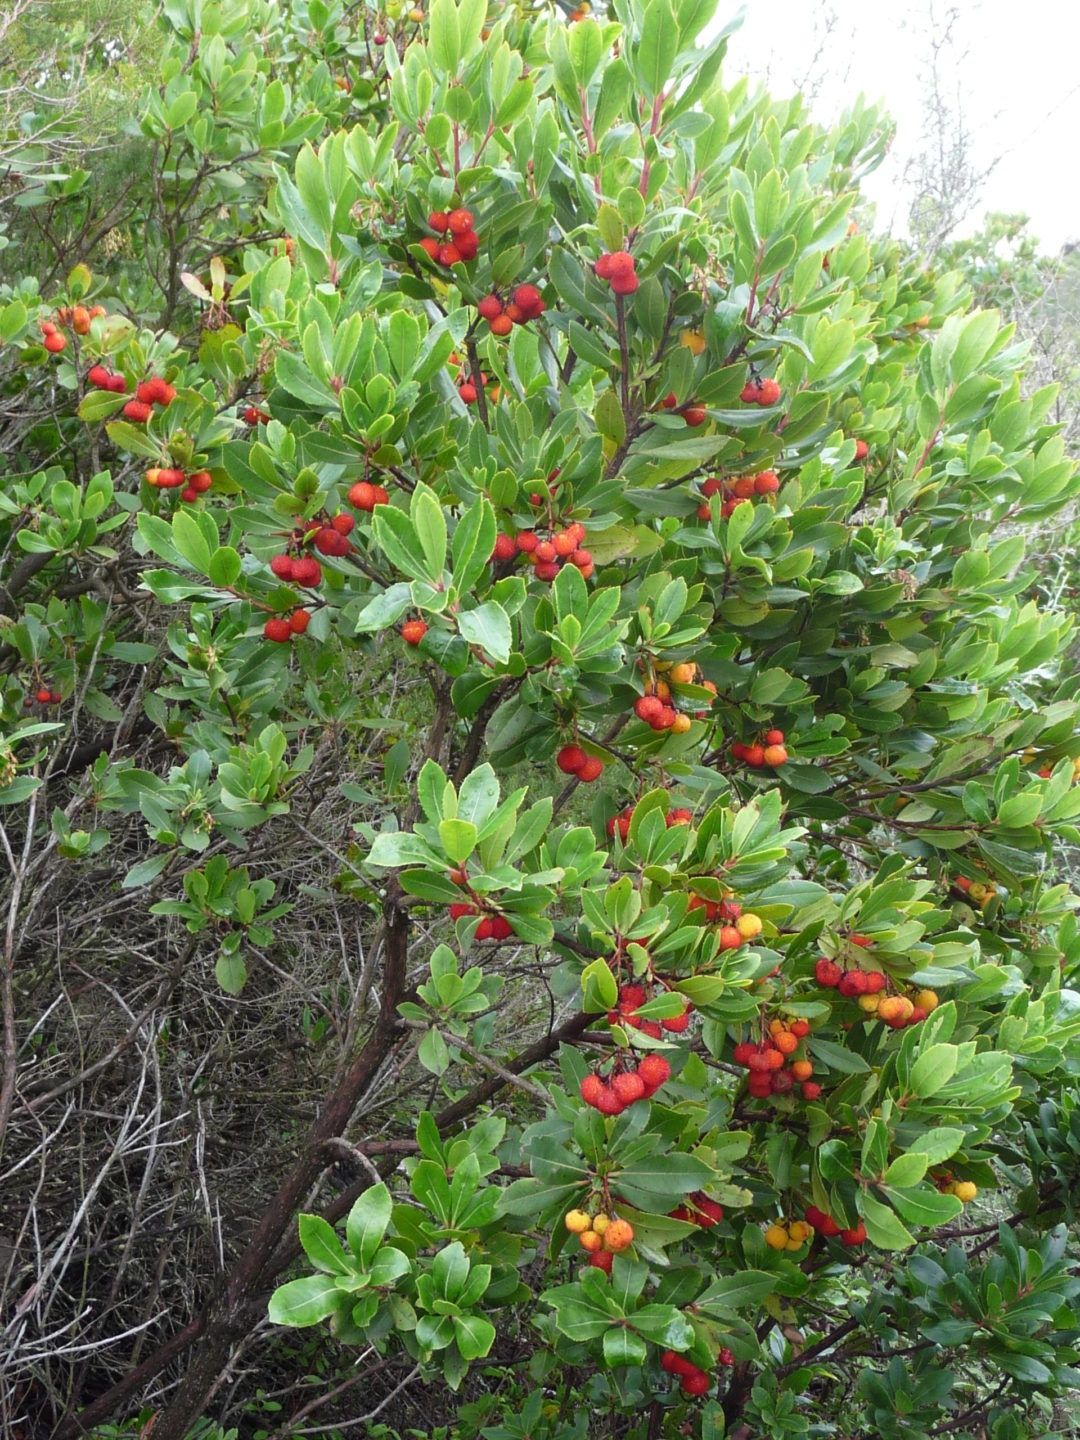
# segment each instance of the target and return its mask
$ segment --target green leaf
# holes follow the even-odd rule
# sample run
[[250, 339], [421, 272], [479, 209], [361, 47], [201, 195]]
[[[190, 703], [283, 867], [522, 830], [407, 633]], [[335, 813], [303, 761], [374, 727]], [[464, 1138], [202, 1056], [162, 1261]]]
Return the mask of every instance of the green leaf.
[[583, 1009], [590, 1013], [607, 1011], [613, 1008], [618, 1000], [618, 985], [606, 960], [599, 956], [583, 970], [581, 978], [583, 997]]
[[866, 1193], [860, 1191], [856, 1198], [856, 1207], [865, 1223], [868, 1237], [871, 1243], [883, 1250], [899, 1250], [909, 1248], [915, 1244], [915, 1240], [892, 1210]]
[[456, 72], [461, 56], [461, 32], [455, 0], [434, 0], [430, 11], [428, 33], [428, 51], [436, 66], [447, 74]]
[[248, 974], [246, 965], [242, 956], [238, 954], [219, 954], [215, 966], [215, 976], [219, 985], [224, 992], [234, 996], [240, 994], [245, 986]]
[[332, 1277], [327, 1275], [313, 1275], [289, 1282], [274, 1291], [269, 1301], [268, 1314], [271, 1323], [292, 1327], [304, 1327], [316, 1324], [333, 1313], [337, 1307], [340, 1294]]
[[723, 1315], [744, 1307], [760, 1305], [776, 1286], [776, 1277], [766, 1272], [748, 1269], [732, 1275], [715, 1278], [698, 1298], [696, 1305]]
[[413, 493], [410, 508], [410, 516], [424, 555], [426, 577], [436, 586], [442, 579], [446, 555], [447, 530], [444, 512], [432, 490], [421, 482]]
[[228, 546], [219, 546], [212, 554], [208, 563], [207, 574], [215, 586], [232, 587], [241, 572], [241, 557], [236, 550]]
[[925, 1176], [928, 1166], [927, 1156], [918, 1152], [911, 1152], [898, 1157], [889, 1165], [882, 1178], [884, 1184], [902, 1187], [909, 1187], [917, 1184]]
[[647, 1355], [647, 1347], [645, 1341], [632, 1330], [611, 1323], [603, 1335], [603, 1353], [605, 1363], [609, 1366], [643, 1365]]
[[497, 663], [504, 664], [509, 660], [512, 644], [512, 634], [510, 618], [498, 601], [490, 600], [475, 608], [461, 613], [458, 617], [459, 634], [469, 643], [478, 646]]
[[458, 1349], [465, 1360], [472, 1361], [487, 1355], [490, 1350], [496, 1335], [495, 1327], [487, 1320], [477, 1315], [453, 1316], [454, 1333]]
[[439, 823], [439, 832], [440, 842], [448, 858], [456, 864], [461, 864], [471, 855], [477, 844], [478, 832], [475, 824], [461, 819], [445, 819]]
[[186, 510], [178, 510], [172, 519], [172, 537], [176, 550], [196, 570], [201, 574], [208, 576], [212, 551], [195, 517]]
[[948, 1083], [956, 1072], [959, 1061], [959, 1048], [950, 1044], [937, 1044], [931, 1046], [920, 1054], [912, 1066], [907, 1088], [910, 1093], [921, 1098], [927, 1098], [934, 1095]]
[[390, 1222], [392, 1211], [392, 1200], [386, 1184], [381, 1182], [362, 1193], [352, 1206], [346, 1221], [346, 1236], [349, 1247], [365, 1270], [369, 1267], [381, 1245]]
[[320, 1216], [304, 1213], [299, 1216], [299, 1238], [305, 1254], [318, 1270], [330, 1274], [350, 1274], [351, 1269], [338, 1236], [332, 1227]]

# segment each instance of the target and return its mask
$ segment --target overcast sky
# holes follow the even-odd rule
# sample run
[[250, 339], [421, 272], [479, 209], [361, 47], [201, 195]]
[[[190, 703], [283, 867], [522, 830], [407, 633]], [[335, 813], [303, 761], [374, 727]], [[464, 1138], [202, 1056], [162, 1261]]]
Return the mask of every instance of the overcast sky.
[[[1057, 250], [1066, 239], [1080, 240], [1080, 186], [1077, 182], [1080, 128], [1080, 5], [1076, 0], [1055, 0], [1023, 7], [1010, 0], [810, 0], [752, 0], [741, 30], [731, 39], [726, 72], [730, 80], [743, 73], [766, 79], [773, 94], [786, 94], [810, 82], [816, 116], [828, 123], [861, 91], [884, 104], [899, 124], [898, 134], [888, 161], [864, 188], [877, 204], [880, 227], [902, 232], [910, 199], [901, 184], [905, 163], [921, 146], [932, 15], [941, 36], [951, 10], [957, 12], [941, 67], [951, 101], [959, 104], [972, 139], [971, 161], [978, 171], [994, 166], [983, 188], [979, 208], [1027, 213], [1045, 249]], [[722, 2], [719, 20], [738, 8]], [[826, 40], [825, 29], [831, 16], [834, 25]]]

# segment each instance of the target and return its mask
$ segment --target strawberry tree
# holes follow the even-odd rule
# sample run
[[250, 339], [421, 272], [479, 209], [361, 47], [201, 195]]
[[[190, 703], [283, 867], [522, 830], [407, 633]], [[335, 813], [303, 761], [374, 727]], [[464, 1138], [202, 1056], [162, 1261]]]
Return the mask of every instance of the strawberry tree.
[[[184, 965], [211, 975], [257, 1032], [270, 978], [297, 955], [293, 916], [306, 895], [278, 859], [314, 839], [322, 893], [344, 895], [366, 959], [362, 999], [288, 1169], [230, 1229], [231, 1260], [195, 1310], [122, 1373], [52, 1418], [68, 1436], [136, 1408], [171, 1366], [154, 1440], [182, 1440], [268, 1312], [281, 1364], [304, 1368], [289, 1332], [322, 1325], [335, 1354], [377, 1355], [388, 1403], [411, 1383], [438, 1387], [451, 1434], [577, 1436], [590, 1409], [610, 1434], [1043, 1436], [1055, 1431], [1055, 1402], [1079, 1384], [1075, 1263], [1080, 936], [1060, 857], [1078, 839], [1080, 743], [1069, 615], [1039, 603], [1026, 537], [1080, 494], [1045, 392], [1023, 388], [1024, 349], [994, 310], [970, 310], [964, 284], [859, 229], [858, 182], [882, 157], [888, 127], [860, 101], [833, 131], [721, 72], [728, 35], [697, 0], [616, 0], [605, 13], [435, 0], [429, 11], [238, 0], [169, 0], [140, 126], [157, 178], [145, 204], [146, 273], [81, 263], [50, 289], [24, 277], [0, 293], [0, 379], [14, 416], [0, 511], [5, 552], [0, 799], [8, 864], [0, 1140], [23, 1145], [21, 1048], [35, 1025], [22, 979], [50, 913], [94, 873], [150, 939], [185, 930]], [[322, 787], [350, 806], [346, 849], [311, 833]], [[392, 1114], [369, 1127], [364, 1098], [410, 1075]], [[352, 1157], [357, 1175], [336, 1192], [325, 1183], [334, 1155]]]

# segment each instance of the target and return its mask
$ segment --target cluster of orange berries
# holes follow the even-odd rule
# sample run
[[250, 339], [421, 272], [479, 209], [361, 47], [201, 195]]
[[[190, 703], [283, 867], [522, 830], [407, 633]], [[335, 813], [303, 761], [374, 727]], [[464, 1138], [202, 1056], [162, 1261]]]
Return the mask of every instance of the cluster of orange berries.
[[693, 1006], [689, 1001], [684, 1001], [684, 1010], [678, 1014], [656, 1021], [642, 1019], [636, 1012], [650, 997], [645, 986], [635, 983], [622, 985], [619, 990], [617, 1008], [609, 1011], [607, 1017], [610, 1024], [621, 1025], [638, 1030], [643, 1034], [655, 1039], [661, 1038], [664, 1031], [671, 1033], [684, 1033], [689, 1027]]
[[67, 348], [67, 339], [60, 331], [58, 326], [68, 326], [78, 335], [88, 335], [92, 319], [105, 315], [105, 308], [98, 305], [89, 309], [81, 306], [63, 308], [57, 311], [56, 321], [43, 320], [39, 322], [39, 328], [43, 338], [42, 345], [49, 354], [60, 354]]
[[432, 260], [446, 267], [473, 260], [477, 256], [479, 241], [474, 229], [474, 216], [468, 209], [458, 208], [448, 212], [432, 212], [428, 217], [428, 226], [444, 238], [441, 242], [431, 237], [425, 237], [418, 242]]
[[731, 758], [753, 769], [768, 768], [778, 768], [788, 762], [789, 754], [784, 743], [785, 735], [782, 730], [774, 728], [764, 732], [759, 740], [748, 743], [737, 741], [730, 746]]
[[708, 497], [721, 493], [724, 497], [721, 509], [723, 517], [729, 517], [738, 505], [751, 500], [756, 496], [763, 496], [777, 493], [780, 487], [780, 481], [776, 472], [771, 469], [754, 474], [741, 476], [731, 480], [724, 480], [719, 477], [712, 477], [706, 480], [701, 488], [701, 494], [705, 497], [698, 507], [697, 514], [699, 519], [708, 520], [712, 516]]
[[199, 496], [212, 489], [213, 481], [210, 472], [202, 470], [188, 474], [183, 469], [172, 467], [151, 467], [145, 471], [145, 481], [151, 488], [162, 489], [173, 489], [183, 487], [180, 499], [190, 504], [197, 501]]
[[[475, 939], [480, 940], [492, 939], [499, 940], [509, 939], [515, 933], [512, 925], [506, 917], [500, 914], [482, 917], [475, 933]], [[484, 915], [481, 907], [473, 903], [459, 902], [449, 905], [449, 915], [453, 921], [473, 915]]]
[[631, 1066], [620, 1059], [621, 1068], [606, 1081], [599, 1073], [591, 1072], [584, 1077], [580, 1085], [581, 1100], [605, 1116], [616, 1116], [636, 1102], [651, 1098], [671, 1076], [670, 1063], [660, 1054], [650, 1053]]
[[855, 1227], [843, 1228], [834, 1220], [816, 1206], [808, 1206], [805, 1212], [806, 1222], [819, 1234], [826, 1238], [838, 1238], [848, 1247], [856, 1247], [865, 1243], [867, 1236], [865, 1224], [860, 1220]]
[[610, 1274], [614, 1255], [625, 1250], [633, 1243], [634, 1232], [630, 1222], [602, 1212], [594, 1215], [576, 1209], [568, 1212], [564, 1218], [564, 1224], [569, 1233], [576, 1235], [581, 1246], [590, 1255], [589, 1264]]
[[760, 380], [751, 380], [746, 383], [741, 391], [740, 398], [744, 403], [755, 404], [765, 407], [775, 404], [780, 398], [781, 390], [777, 381], [771, 377]]
[[537, 579], [546, 582], [554, 581], [563, 565], [568, 563], [576, 567], [584, 579], [590, 579], [595, 571], [595, 563], [591, 552], [582, 546], [587, 533], [581, 522], [575, 521], [563, 529], [551, 530], [546, 538], [532, 530], [523, 531], [514, 536], [499, 536], [492, 559], [508, 558], [509, 546], [506, 542], [512, 541], [516, 550], [525, 555], [532, 566]]
[[608, 282], [616, 295], [627, 295], [636, 292], [640, 282], [636, 273], [634, 257], [626, 250], [602, 253], [593, 265], [597, 277]]
[[93, 366], [87, 371], [86, 380], [93, 387], [101, 390], [119, 394], [127, 393], [127, 382], [124, 375], [112, 372], [105, 366], [99, 363]]
[[134, 423], [143, 424], [151, 418], [155, 405], [166, 409], [176, 397], [176, 389], [161, 377], [152, 377], [143, 381], [137, 386], [135, 398], [124, 406], [121, 413]]
[[771, 1248], [778, 1251], [798, 1251], [814, 1234], [813, 1226], [805, 1221], [796, 1220], [788, 1222], [774, 1221], [765, 1229], [764, 1236], [766, 1244]]
[[[613, 839], [617, 831], [624, 844], [627, 839], [635, 807], [633, 804], [628, 804], [621, 812], [610, 817], [606, 823], [606, 828], [609, 839]], [[674, 808], [666, 814], [665, 821], [668, 828], [676, 825], [692, 823], [693, 818], [691, 810], [684, 808]]]
[[[682, 685], [698, 684], [713, 695], [718, 694], [715, 683], [700, 677], [697, 663], [690, 661], [674, 663], [657, 662], [657, 669], [663, 672], [658, 678], [646, 677], [643, 682], [644, 694], [635, 701], [633, 708], [637, 717], [656, 731], [672, 730], [676, 734], [684, 734], [691, 729], [691, 717], [683, 712], [678, 711], [672, 703], [671, 684]], [[698, 710], [693, 713], [699, 719], [707, 718], [708, 710]]]
[[578, 744], [570, 744], [560, 748], [556, 755], [556, 765], [564, 774], [571, 775], [581, 782], [588, 783], [596, 780], [603, 772], [605, 763], [598, 757], [588, 755]]
[[534, 284], [526, 283], [516, 287], [510, 300], [506, 303], [494, 292], [478, 301], [477, 310], [481, 317], [488, 321], [490, 332], [498, 336], [510, 335], [514, 324], [524, 325], [540, 316], [546, 308], [542, 294]]
[[981, 907], [985, 907], [998, 893], [996, 885], [990, 881], [972, 881], [968, 876], [958, 875], [953, 882], [957, 890], [964, 894], [966, 898]]
[[[884, 972], [856, 967], [846, 968], [825, 957], [820, 957], [815, 966], [815, 978], [822, 987], [835, 989], [843, 996], [857, 1000], [860, 1009], [869, 1016], [874, 1016], [894, 1030], [923, 1022], [940, 1002], [936, 991], [922, 988], [911, 997], [897, 994], [883, 994], [889, 982]], [[851, 936], [853, 943], [866, 945], [865, 937]]]
[[707, 923], [720, 923], [718, 937], [720, 948], [724, 950], [735, 950], [760, 937], [764, 927], [761, 918], [753, 912], [744, 912], [740, 903], [729, 897], [715, 902], [693, 893], [689, 901], [689, 911], [703, 910]]
[[746, 1040], [734, 1046], [733, 1061], [749, 1070], [748, 1091], [752, 1098], [765, 1099], [772, 1095], [790, 1093], [798, 1083], [804, 1100], [813, 1101], [821, 1096], [821, 1085], [812, 1080], [813, 1065], [806, 1056], [791, 1060], [810, 1030], [809, 1023], [804, 1018], [787, 1022], [775, 1017], [770, 1023], [768, 1037], [756, 1044]]

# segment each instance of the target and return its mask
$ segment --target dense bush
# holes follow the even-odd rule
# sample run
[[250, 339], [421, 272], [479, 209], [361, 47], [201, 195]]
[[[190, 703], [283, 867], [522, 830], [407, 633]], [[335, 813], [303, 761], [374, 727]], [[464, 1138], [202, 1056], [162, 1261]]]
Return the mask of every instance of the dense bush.
[[[0, 301], [4, 939], [0, 1295], [4, 1424], [12, 1435], [144, 1433], [179, 1440], [203, 1419], [282, 1437], [361, 1416], [370, 1430], [467, 1436], [1043, 1436], [1066, 1433], [1066, 1395], [1080, 1383], [1074, 1204], [1080, 1170], [1080, 934], [1054, 859], [1080, 814], [1077, 678], [1061, 665], [1072, 628], [1025, 563], [1025, 533], [1063, 512], [1080, 488], [1050, 414], [1055, 392], [1023, 390], [1024, 346], [953, 274], [932, 275], [852, 221], [859, 179], [879, 159], [886, 132], [862, 104], [828, 135], [800, 107], [720, 80], [725, 43], [708, 0], [617, 0], [605, 16], [436, 0], [429, 13], [310, 0], [165, 0], [157, 71], [102, 180], [22, 167]], [[54, 234], [67, 279], [16, 274], [20, 246]]]

